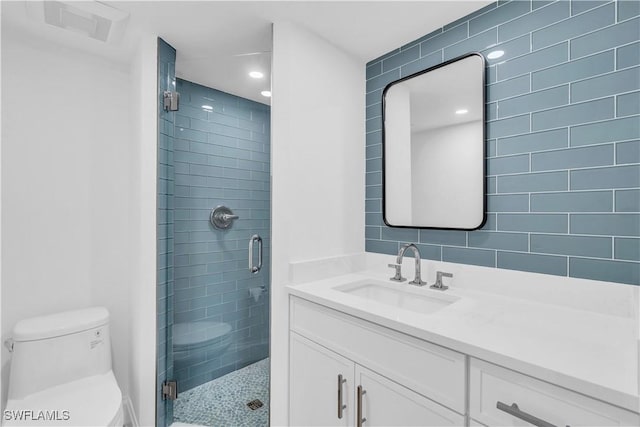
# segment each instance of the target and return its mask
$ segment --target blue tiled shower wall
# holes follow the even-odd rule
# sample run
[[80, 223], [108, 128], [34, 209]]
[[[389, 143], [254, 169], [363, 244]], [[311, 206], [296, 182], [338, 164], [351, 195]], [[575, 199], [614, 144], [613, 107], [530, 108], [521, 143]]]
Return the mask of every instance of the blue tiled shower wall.
[[173, 207], [174, 199], [173, 132], [175, 113], [163, 111], [163, 93], [167, 90], [174, 90], [176, 50], [162, 40], [158, 39], [158, 140], [157, 225], [157, 341], [156, 426], [164, 426], [171, 423], [173, 417], [172, 412], [172, 405], [162, 400], [161, 387], [163, 382], [173, 378], [173, 371], [172, 354], [167, 349], [171, 339], [170, 335], [172, 322], [171, 310], [173, 301], [174, 275], [173, 263], [174, 241], [174, 211]]
[[[231, 343], [224, 353], [195, 351], [189, 364], [175, 360], [174, 374], [183, 391], [268, 357], [269, 298], [266, 292], [256, 300], [250, 296], [249, 289], [264, 287], [268, 293], [270, 271], [270, 110], [268, 106], [177, 78], [176, 88], [181, 95], [180, 109], [175, 115], [173, 160], [175, 170], [174, 227], [174, 256], [175, 276], [174, 323], [207, 321], [222, 322], [232, 326]], [[219, 205], [227, 206], [240, 217], [229, 230], [217, 230], [209, 222], [210, 210]], [[250, 274], [248, 247], [252, 234], [259, 234], [263, 240], [263, 269], [256, 274]]]
[[[386, 54], [367, 64], [366, 103], [366, 251], [397, 255], [399, 244], [416, 241], [424, 258], [444, 261], [639, 285], [640, 276], [640, 1], [522, 1], [497, 2]], [[386, 228], [382, 219], [381, 102], [383, 88], [390, 82], [468, 52], [477, 51], [485, 55], [496, 49], [504, 50], [504, 57], [487, 61], [486, 107], [487, 223], [481, 230], [467, 232], [427, 229]]]

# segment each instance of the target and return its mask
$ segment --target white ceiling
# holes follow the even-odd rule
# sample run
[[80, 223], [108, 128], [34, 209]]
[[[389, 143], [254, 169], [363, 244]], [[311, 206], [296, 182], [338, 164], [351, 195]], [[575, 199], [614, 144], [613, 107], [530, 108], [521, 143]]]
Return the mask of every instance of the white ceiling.
[[[30, 33], [58, 41], [68, 46], [85, 50], [120, 61], [128, 61], [135, 50], [136, 38], [141, 32], [150, 32], [160, 36], [177, 50], [176, 73], [178, 77], [263, 103], [270, 102], [259, 94], [261, 90], [268, 89], [271, 45], [271, 23], [282, 21], [290, 21], [308, 29], [351, 54], [363, 64], [491, 3], [485, 0], [408, 1], [323, 1], [103, 1], [107, 4], [131, 13], [124, 39], [119, 45], [106, 44], [80, 35], [28, 19], [24, 10], [24, 2], [2, 2], [2, 25], [25, 30]], [[261, 81], [250, 79], [247, 74], [252, 68], [262, 68], [267, 75]]]

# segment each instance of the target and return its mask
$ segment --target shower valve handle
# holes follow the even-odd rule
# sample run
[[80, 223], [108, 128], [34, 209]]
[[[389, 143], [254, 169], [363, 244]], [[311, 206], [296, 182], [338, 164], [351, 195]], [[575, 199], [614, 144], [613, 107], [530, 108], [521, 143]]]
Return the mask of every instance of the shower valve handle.
[[210, 221], [213, 226], [217, 229], [225, 230], [231, 227], [234, 219], [235, 220], [239, 218], [239, 216], [234, 214], [228, 207], [224, 206], [218, 206], [210, 212]]
[[228, 214], [225, 213], [225, 214], [220, 215], [220, 218], [224, 221], [234, 220], [239, 218], [239, 216], [238, 215]]

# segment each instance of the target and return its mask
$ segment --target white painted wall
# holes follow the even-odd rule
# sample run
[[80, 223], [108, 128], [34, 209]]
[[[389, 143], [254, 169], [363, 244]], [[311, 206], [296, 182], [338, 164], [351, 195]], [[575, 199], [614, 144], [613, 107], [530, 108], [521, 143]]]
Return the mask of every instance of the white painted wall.
[[[127, 65], [114, 63], [86, 53], [72, 50], [3, 26], [2, 37], [2, 223], [2, 340], [8, 337], [15, 323], [23, 318], [94, 305], [106, 306], [111, 314], [114, 371], [124, 395], [129, 393], [130, 312], [129, 307], [130, 289], [135, 285], [132, 273], [136, 255], [130, 239], [133, 228], [131, 213], [133, 170], [132, 154], [135, 148], [131, 136], [130, 74]], [[2, 389], [5, 400], [10, 354], [2, 346]]]
[[133, 409], [141, 426], [155, 426], [156, 339], [156, 216], [157, 148], [157, 37], [153, 35], [143, 35], [139, 47], [132, 64], [132, 82], [131, 101], [133, 108], [133, 145], [135, 149], [132, 155], [133, 170], [130, 213], [133, 223], [131, 238], [131, 245], [133, 252], [133, 274], [134, 280], [129, 292], [130, 323], [129, 348], [130, 395]]
[[272, 178], [271, 383], [271, 426], [288, 425], [288, 297], [284, 287], [289, 283], [290, 263], [356, 253], [364, 251], [364, 184], [365, 134], [364, 123], [365, 65], [328, 42], [305, 29], [287, 22], [276, 22], [273, 27], [271, 168]]

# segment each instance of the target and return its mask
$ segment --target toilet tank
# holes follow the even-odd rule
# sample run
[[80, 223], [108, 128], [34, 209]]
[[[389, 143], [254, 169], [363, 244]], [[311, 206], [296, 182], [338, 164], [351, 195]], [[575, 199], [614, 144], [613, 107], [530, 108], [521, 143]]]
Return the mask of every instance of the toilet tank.
[[112, 368], [108, 310], [102, 307], [93, 307], [22, 320], [15, 325], [12, 335], [13, 344], [8, 395], [8, 399], [21, 399], [38, 391], [83, 378], [109, 372]]

